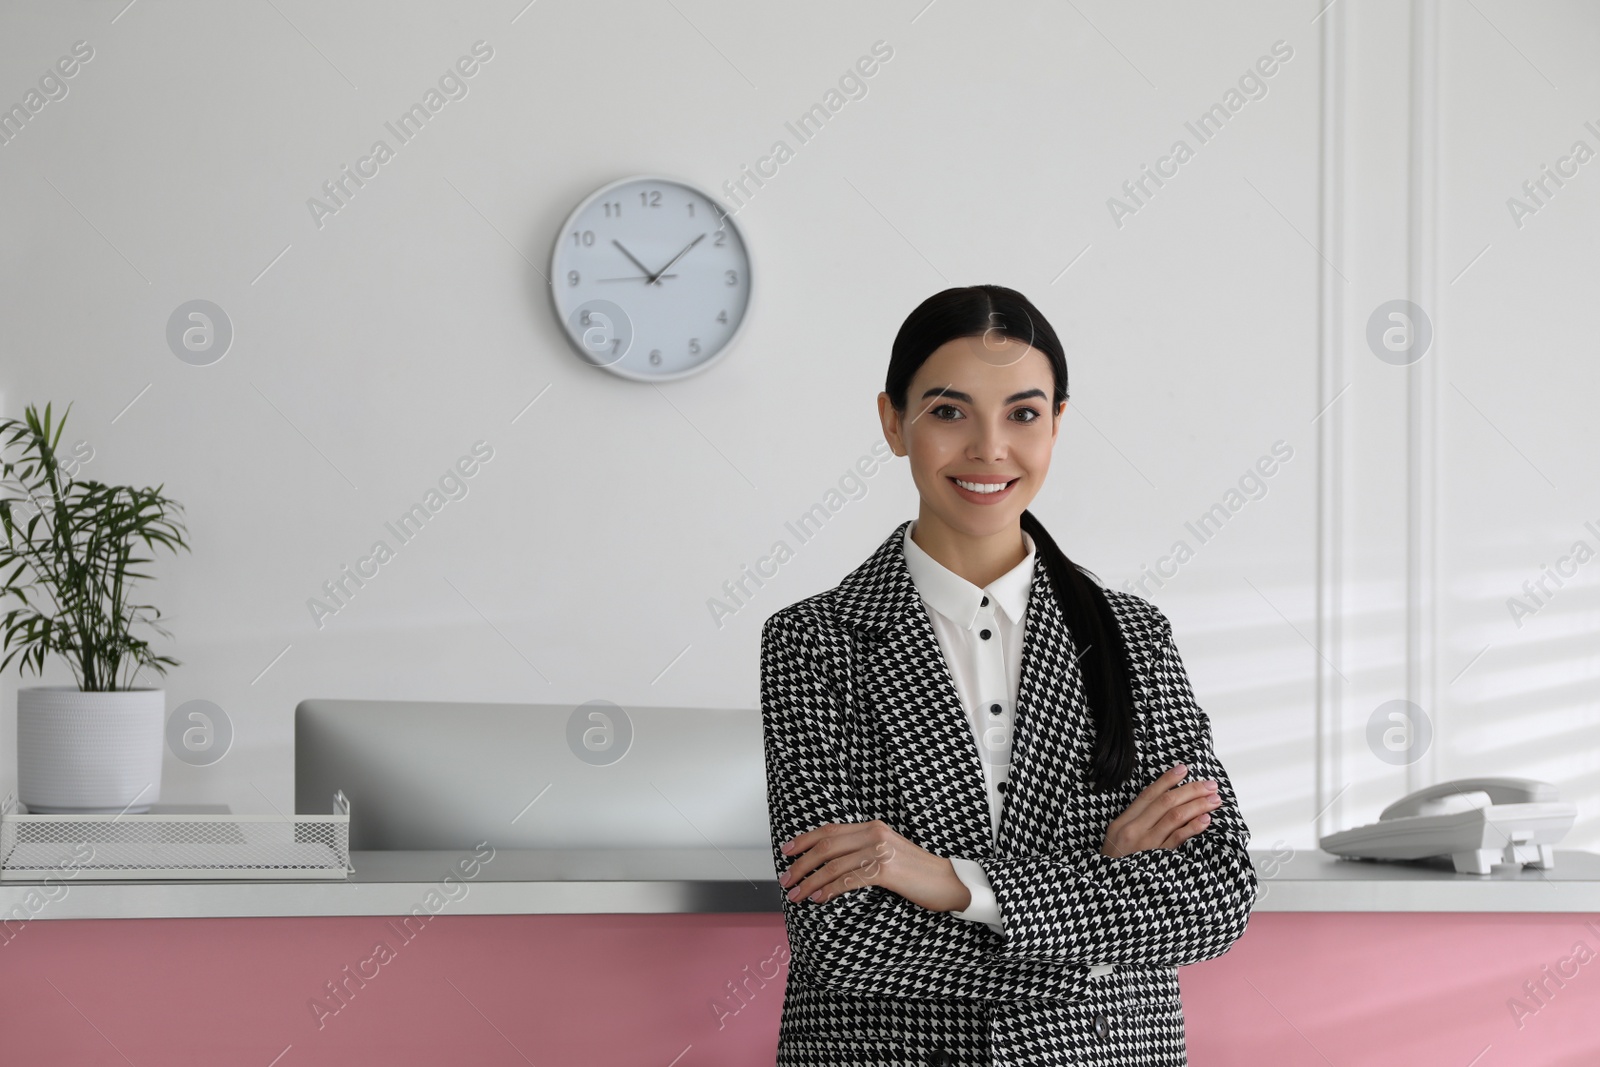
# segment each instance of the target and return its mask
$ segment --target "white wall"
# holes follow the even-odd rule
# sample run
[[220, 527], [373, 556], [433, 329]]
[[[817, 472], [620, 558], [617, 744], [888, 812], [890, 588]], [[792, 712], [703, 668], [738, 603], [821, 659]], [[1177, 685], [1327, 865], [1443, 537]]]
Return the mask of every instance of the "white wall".
[[[1407, 6], [1363, 0], [1185, 6], [1111, 2], [767, 6], [729, 3], [216, 4], [111, 2], [12, 5], [0, 13], [0, 104], [10, 105], [80, 39], [95, 55], [0, 153], [4, 412], [73, 401], [66, 439], [94, 449], [85, 477], [164, 486], [187, 507], [193, 554], [160, 558], [147, 593], [174, 632], [168, 705], [203, 697], [224, 707], [239, 734], [233, 752], [207, 769], [168, 759], [163, 800], [223, 800], [246, 812], [292, 804], [291, 710], [308, 695], [756, 707], [759, 624], [777, 607], [836, 583], [917, 507], [908, 471], [896, 460], [720, 628], [707, 605], [881, 438], [874, 409], [893, 335], [910, 308], [943, 286], [997, 281], [1028, 293], [1067, 340], [1073, 397], [1039, 513], [1069, 552], [1113, 586], [1136, 580], [1281, 440], [1294, 454], [1172, 578], [1143, 587], [1167, 612], [1259, 846], [1305, 847], [1426, 781], [1486, 772], [1545, 776], [1581, 803], [1573, 847], [1599, 844], [1596, 562], [1518, 629], [1504, 603], [1600, 516], [1592, 475], [1596, 373], [1583, 309], [1594, 287], [1595, 163], [1518, 230], [1503, 202], [1600, 121], [1592, 57], [1600, 15], [1586, 5], [1447, 4], [1414, 33]], [[655, 388], [582, 366], [557, 331], [541, 276], [563, 217], [591, 189], [622, 174], [660, 171], [719, 190], [882, 39], [894, 57], [739, 213], [756, 267], [753, 316], [734, 353], [705, 375]], [[319, 229], [305, 203], [480, 39], [494, 55], [413, 142]], [[344, 609], [318, 627], [306, 603], [480, 439], [495, 457]], [[1434, 348], [1410, 368], [1380, 362], [1364, 341], [1372, 308], [1403, 295], [1432, 310]], [[217, 302], [237, 330], [227, 358], [205, 368], [179, 362], [163, 338], [172, 309], [196, 297]], [[1433, 747], [1407, 767], [1381, 762], [1366, 746], [1368, 716], [1393, 698], [1414, 699], [1434, 722]], [[1280, 40], [1294, 53], [1207, 144], [1186, 129]], [[1119, 226], [1106, 203], [1182, 137], [1194, 158]], [[0, 738], [13, 738], [15, 668], [4, 675]], [[1433, 130], [1433, 167], [1412, 163]]]

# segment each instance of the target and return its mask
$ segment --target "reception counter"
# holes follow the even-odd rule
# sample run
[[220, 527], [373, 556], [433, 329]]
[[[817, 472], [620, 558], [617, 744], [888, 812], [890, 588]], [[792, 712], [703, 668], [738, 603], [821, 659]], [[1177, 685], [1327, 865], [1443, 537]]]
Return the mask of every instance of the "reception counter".
[[[781, 912], [781, 897], [769, 849], [523, 851], [502, 849], [474, 851], [352, 851], [348, 878], [326, 881], [125, 881], [63, 880], [63, 895], [38, 910], [38, 917], [55, 919], [337, 916], [404, 916], [432, 896], [452, 915], [655, 914]], [[0, 882], [0, 915], [7, 915], [44, 887], [40, 882]]]
[[[781, 913], [781, 897], [767, 849], [483, 851], [484, 861], [471, 851], [352, 852], [349, 878], [331, 881], [108, 881], [69, 879], [0, 882], [0, 916], [49, 919], [216, 918], [407, 915], [432, 894], [454, 915]], [[1457, 875], [1446, 862], [1419, 864], [1342, 859], [1320, 851], [1251, 851], [1262, 888], [1254, 912], [1502, 912], [1535, 913], [1600, 912], [1600, 854], [1558, 849], [1553, 869], [1497, 867], [1490, 876]]]
[[[279, 1067], [328, 1063], [653, 1063], [746, 1065], [772, 1062], [788, 956], [779, 889], [768, 850], [354, 852], [347, 881], [103, 881], [75, 878], [0, 883], [0, 1063], [254, 1063]], [[1578, 948], [1600, 949], [1600, 855], [1561, 849], [1551, 870], [1497, 868], [1490, 876], [1457, 875], [1449, 867], [1342, 860], [1317, 851], [1252, 851], [1262, 889], [1247, 932], [1225, 955], [1181, 969], [1192, 1064], [1600, 1063], [1600, 962]]]

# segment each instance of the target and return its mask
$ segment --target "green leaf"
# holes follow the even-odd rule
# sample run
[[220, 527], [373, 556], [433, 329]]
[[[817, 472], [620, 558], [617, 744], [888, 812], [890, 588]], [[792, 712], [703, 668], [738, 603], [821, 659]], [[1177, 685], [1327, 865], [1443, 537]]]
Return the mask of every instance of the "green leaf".
[[136, 583], [153, 577], [140, 568], [154, 557], [136, 555], [133, 547], [185, 549], [182, 505], [164, 496], [162, 487], [111, 486], [93, 479], [78, 481], [65, 475], [56, 454], [72, 404], [57, 419], [49, 402], [42, 413], [29, 404], [22, 420], [0, 419], [0, 467], [6, 498], [0, 501], [0, 524], [7, 536], [0, 550], [0, 572], [12, 571], [0, 591], [19, 605], [5, 614], [3, 668], [11, 663], [41, 672], [49, 655], [66, 658], [82, 688], [93, 691], [117, 688], [119, 670], [127, 666], [130, 679], [146, 667], [159, 673], [177, 661], [154, 654], [148, 642], [131, 634], [135, 626], [169, 637], [153, 607], [130, 603]]

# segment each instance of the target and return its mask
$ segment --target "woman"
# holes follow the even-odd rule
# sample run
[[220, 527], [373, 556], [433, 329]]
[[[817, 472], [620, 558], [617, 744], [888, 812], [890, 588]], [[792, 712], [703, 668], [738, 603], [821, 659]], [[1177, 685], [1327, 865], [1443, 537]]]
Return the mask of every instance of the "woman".
[[1026, 507], [1041, 490], [1068, 396], [1064, 351], [1049, 323], [1023, 295], [1001, 286], [947, 288], [914, 309], [897, 334], [878, 411], [894, 453], [908, 457], [921, 508], [836, 587], [777, 611], [762, 628], [761, 696], [771, 831], [792, 955], [777, 1051], [780, 1066], [831, 1067], [853, 1064], [1185, 1065], [1187, 1058], [1176, 968], [1223, 954], [1245, 929], [1258, 884], [1245, 848], [1250, 837], [1162, 612], [1143, 597], [1102, 587], [1068, 559]]

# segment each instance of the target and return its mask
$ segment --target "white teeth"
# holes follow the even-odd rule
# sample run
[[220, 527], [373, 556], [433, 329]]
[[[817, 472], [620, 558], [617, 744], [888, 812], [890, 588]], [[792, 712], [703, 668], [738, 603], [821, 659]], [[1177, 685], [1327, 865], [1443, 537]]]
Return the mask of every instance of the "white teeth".
[[995, 483], [979, 483], [967, 482], [960, 479], [954, 479], [959, 486], [973, 492], [983, 494], [997, 492], [1006, 488], [1009, 482]]

